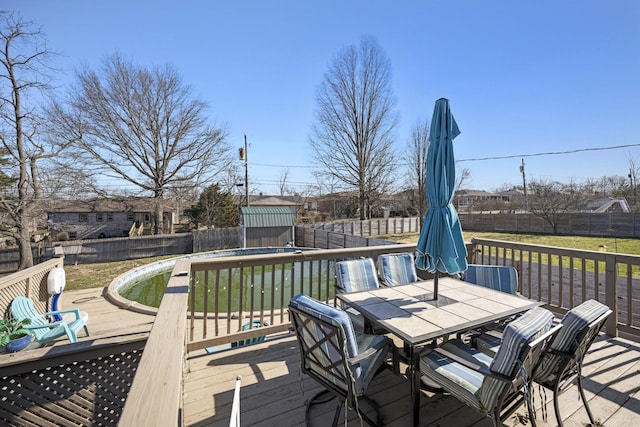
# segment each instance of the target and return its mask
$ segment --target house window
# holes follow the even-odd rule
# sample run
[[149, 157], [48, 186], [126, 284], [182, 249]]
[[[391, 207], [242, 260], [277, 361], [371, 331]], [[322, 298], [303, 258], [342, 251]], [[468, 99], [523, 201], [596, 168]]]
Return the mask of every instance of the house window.
[[110, 222], [108, 221], [112, 221], [114, 220], [113, 215], [113, 213], [107, 213], [107, 221]]
[[104, 217], [103, 213], [96, 213], [96, 221], [98, 222], [102, 222], [104, 221]]
[[150, 223], [150, 214], [146, 213], [144, 215], [144, 222], [146, 223]]
[[132, 212], [128, 212], [127, 215], [127, 221], [130, 222], [134, 221], [134, 213]]
[[75, 240], [77, 237], [77, 232], [69, 232], [68, 235], [70, 240]]
[[89, 220], [89, 214], [87, 213], [79, 213], [79, 219], [78, 221], [82, 223], [84, 222], [88, 222]]

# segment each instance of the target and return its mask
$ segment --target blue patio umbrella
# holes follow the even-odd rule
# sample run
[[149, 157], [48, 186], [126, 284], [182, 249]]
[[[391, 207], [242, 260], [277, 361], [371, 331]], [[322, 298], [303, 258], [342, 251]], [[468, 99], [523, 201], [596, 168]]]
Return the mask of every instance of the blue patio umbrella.
[[452, 203], [455, 184], [455, 164], [452, 140], [461, 133], [451, 113], [448, 99], [442, 98], [436, 101], [430, 129], [429, 140], [430, 144], [427, 152], [425, 184], [428, 204], [417, 245], [416, 268], [435, 273], [434, 284], [434, 299], [438, 299], [438, 272], [453, 274], [461, 273], [467, 269], [466, 257], [467, 253], [458, 216]]

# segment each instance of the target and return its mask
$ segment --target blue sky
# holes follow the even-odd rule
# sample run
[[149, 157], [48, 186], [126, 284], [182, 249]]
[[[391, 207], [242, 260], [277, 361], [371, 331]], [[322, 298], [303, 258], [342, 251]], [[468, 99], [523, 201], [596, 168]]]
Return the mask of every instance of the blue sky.
[[[471, 170], [467, 188], [492, 190], [505, 184], [522, 184], [519, 155], [584, 150], [577, 153], [525, 157], [527, 179], [543, 179], [567, 182], [629, 173], [629, 158], [640, 164], [640, 1], [632, 0], [481, 1], [477, 0], [423, 1], [299, 1], [129, 0], [91, 1], [1, 0], [0, 9], [19, 11], [23, 18], [41, 24], [51, 50], [61, 53], [56, 64], [60, 71], [57, 82], [63, 89], [72, 79], [75, 70], [84, 64], [96, 69], [105, 56], [117, 51], [146, 66], [173, 64], [198, 97], [210, 104], [209, 117], [228, 128], [230, 146], [240, 148], [247, 134], [251, 188], [257, 187], [266, 194], [277, 194], [279, 178], [288, 167], [288, 184], [301, 190], [314, 183], [308, 140], [314, 119], [315, 93], [332, 58], [345, 46], [358, 44], [362, 35], [373, 35], [391, 62], [400, 123], [396, 130], [396, 149], [405, 150], [413, 126], [420, 120], [431, 116], [436, 98], [447, 97], [462, 133], [455, 141], [457, 167]], [[631, 147], [606, 150], [589, 150], [624, 145]], [[471, 160], [515, 155], [509, 159]]]

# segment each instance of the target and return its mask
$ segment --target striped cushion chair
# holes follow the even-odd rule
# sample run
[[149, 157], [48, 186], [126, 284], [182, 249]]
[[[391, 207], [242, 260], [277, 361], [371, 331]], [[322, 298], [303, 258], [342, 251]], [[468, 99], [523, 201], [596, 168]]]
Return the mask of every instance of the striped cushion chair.
[[[517, 294], [518, 290], [518, 281], [517, 270], [511, 266], [484, 265], [478, 264], [469, 264], [463, 276], [464, 281], [510, 294]], [[477, 331], [471, 331], [459, 337], [466, 336], [465, 340], [470, 339], [473, 346], [492, 356], [496, 353], [490, 349], [500, 344], [500, 337], [494, 337], [490, 331], [496, 331], [501, 334], [506, 323], [515, 319], [515, 316], [495, 323], [487, 325]], [[479, 334], [483, 334], [484, 341], [476, 342], [476, 338]], [[485, 349], [479, 346], [487, 346]]]
[[577, 378], [578, 389], [592, 426], [597, 424], [589, 407], [583, 390], [581, 370], [583, 359], [589, 348], [601, 330], [607, 319], [612, 312], [609, 307], [595, 300], [591, 299], [584, 302], [566, 313], [561, 322], [563, 326], [561, 330], [551, 343], [548, 350], [543, 356], [540, 364], [534, 373], [534, 381], [548, 389], [552, 390], [554, 394], [554, 406], [557, 422], [559, 426], [563, 425], [559, 410], [558, 397]]
[[379, 283], [374, 263], [371, 258], [363, 258], [357, 259], [340, 261], [335, 263], [336, 279], [336, 285], [339, 291], [346, 292], [354, 292], [379, 288]]
[[531, 375], [547, 343], [557, 332], [561, 325], [552, 329], [553, 314], [547, 310], [539, 307], [529, 311], [507, 325], [504, 332], [502, 343], [499, 350], [493, 358], [471, 347], [458, 339], [451, 340], [425, 353], [420, 359], [420, 371], [430, 382], [438, 386], [478, 412], [492, 417], [495, 425], [500, 425], [501, 419], [507, 416], [520, 406], [522, 401], [526, 402], [532, 424], [535, 426], [535, 416], [528, 391], [531, 381]]
[[508, 293], [512, 294], [516, 294], [518, 290], [518, 280], [517, 271], [514, 267], [510, 266], [484, 265], [476, 264], [469, 264], [467, 269], [463, 277], [464, 281]]
[[413, 254], [406, 252], [408, 253], [401, 253], [383, 254], [378, 256], [378, 270], [382, 283], [386, 286], [394, 286], [411, 283], [418, 281], [418, 278]]
[[311, 405], [327, 402], [325, 395], [332, 395], [339, 399], [334, 419], [334, 427], [345, 402], [349, 409], [356, 410], [369, 425], [381, 425], [376, 403], [370, 405], [376, 409], [377, 420], [372, 420], [358, 408], [358, 398], [372, 401], [363, 395], [374, 375], [392, 354], [394, 372], [399, 372], [397, 355], [392, 340], [384, 336], [355, 334], [350, 318], [343, 310], [328, 305], [299, 293], [290, 301], [289, 310], [301, 354], [301, 370], [326, 388], [308, 401], [305, 413], [305, 421], [309, 426], [309, 409]]
[[[336, 285], [336, 292], [354, 292], [380, 288], [374, 261], [370, 258], [355, 259], [340, 261], [335, 263]], [[342, 307], [350, 316], [356, 330], [360, 332], [364, 332], [364, 319], [358, 311], [343, 303]]]

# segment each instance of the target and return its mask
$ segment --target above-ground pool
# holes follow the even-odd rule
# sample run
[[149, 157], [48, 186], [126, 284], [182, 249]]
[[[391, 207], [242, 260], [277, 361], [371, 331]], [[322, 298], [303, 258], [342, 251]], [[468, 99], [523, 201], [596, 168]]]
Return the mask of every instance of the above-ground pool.
[[[201, 259], [245, 255], [291, 252], [301, 251], [301, 248], [277, 247], [224, 250], [190, 255], [163, 260], [134, 269], [118, 277], [110, 284], [107, 295], [110, 300], [123, 307], [145, 313], [155, 314], [162, 298], [176, 261], [183, 259]], [[250, 292], [254, 291], [254, 298], [260, 298], [260, 295], [266, 293], [280, 295], [271, 304], [271, 299], [264, 302], [263, 309], [280, 308], [280, 304], [287, 304], [291, 293], [290, 284], [297, 271], [310, 271], [306, 269], [299, 269], [296, 262], [284, 267], [278, 266], [274, 268], [286, 270], [273, 275], [269, 265], [264, 272], [260, 269], [244, 269], [242, 278], [239, 269], [232, 269], [230, 279], [228, 270], [220, 270], [219, 283], [225, 284], [218, 288], [218, 298], [213, 298], [214, 289], [208, 289], [209, 295], [206, 299], [209, 313], [217, 312], [224, 313], [246, 311], [250, 300]], [[196, 291], [195, 312], [204, 312], [204, 294]], [[204, 283], [204, 273], [198, 272], [196, 276], [196, 288]], [[241, 292], [232, 291], [230, 295], [226, 285], [228, 282], [232, 288], [243, 287]], [[260, 283], [260, 288], [253, 288], [252, 283]], [[242, 301], [237, 297], [244, 294]], [[213, 307], [214, 300], [218, 307]]]

